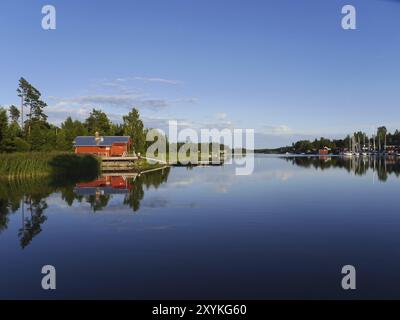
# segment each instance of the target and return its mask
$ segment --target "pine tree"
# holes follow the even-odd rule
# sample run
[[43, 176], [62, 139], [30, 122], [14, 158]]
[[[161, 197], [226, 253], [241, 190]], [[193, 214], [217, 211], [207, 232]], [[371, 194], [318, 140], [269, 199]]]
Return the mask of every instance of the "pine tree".
[[18, 124], [18, 123], [20, 116], [20, 112], [16, 106], [12, 105], [9, 108], [10, 117], [12, 121], [13, 122], [14, 122]]
[[144, 126], [142, 121], [140, 117], [139, 111], [134, 107], [131, 112], [126, 116], [123, 117], [124, 134], [131, 137], [134, 150], [134, 152], [138, 152], [143, 153], [145, 152], [146, 138], [144, 130]]
[[111, 123], [106, 114], [100, 110], [93, 109], [88, 118], [86, 119], [85, 124], [88, 131], [88, 133], [93, 135], [97, 132], [99, 132], [101, 136], [102, 135], [110, 135], [111, 133]]
[[24, 78], [20, 78], [19, 82], [19, 86], [17, 90], [18, 94], [22, 101], [21, 104], [21, 121], [23, 121], [26, 110], [29, 112], [25, 115], [29, 118], [24, 121], [22, 126], [23, 131], [27, 131], [27, 135], [30, 140], [31, 131], [33, 126], [37, 127], [47, 125], [47, 116], [44, 112], [44, 108], [47, 107], [47, 104], [41, 100], [41, 93]]
[[87, 130], [84, 125], [84, 124], [77, 120], [73, 121], [71, 117], [69, 117], [61, 124], [61, 128], [57, 135], [57, 149], [65, 151], [71, 151], [73, 147], [73, 142], [77, 136], [83, 136], [88, 134]]
[[24, 120], [25, 110], [30, 108], [30, 96], [29, 92], [31, 87], [28, 81], [22, 77], [21, 77], [19, 81], [19, 86], [17, 90], [18, 95], [21, 99], [21, 128], [23, 131], [24, 127]]
[[8, 119], [6, 110], [4, 108], [0, 108], [0, 151], [4, 151], [5, 148], [5, 144], [7, 136], [8, 124]]

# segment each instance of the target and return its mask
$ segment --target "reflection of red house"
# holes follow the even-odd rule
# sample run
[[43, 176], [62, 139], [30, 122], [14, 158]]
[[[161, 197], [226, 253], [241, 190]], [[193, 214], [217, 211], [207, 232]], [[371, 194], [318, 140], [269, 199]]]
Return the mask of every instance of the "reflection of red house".
[[132, 184], [130, 180], [122, 176], [103, 176], [95, 180], [90, 182], [78, 183], [76, 185], [76, 190], [84, 190], [86, 189], [89, 194], [91, 190], [97, 191], [95, 190], [103, 190], [107, 193], [111, 193], [123, 191], [132, 190]]
[[75, 186], [84, 188], [87, 187], [111, 187], [115, 189], [130, 189], [131, 187], [127, 179], [126, 179], [122, 176], [104, 176], [96, 180], [90, 182], [80, 183], [79, 183]]
[[97, 131], [95, 136], [77, 136], [74, 142], [75, 149], [75, 153], [80, 154], [92, 154], [100, 156], [113, 157], [120, 157], [128, 155], [130, 151], [132, 142], [130, 136], [107, 136], [101, 137]]

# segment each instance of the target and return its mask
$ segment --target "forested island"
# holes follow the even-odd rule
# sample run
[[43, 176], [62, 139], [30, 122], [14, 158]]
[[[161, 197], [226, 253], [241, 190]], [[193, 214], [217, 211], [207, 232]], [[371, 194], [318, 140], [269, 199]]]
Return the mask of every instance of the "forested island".
[[385, 151], [389, 148], [398, 152], [400, 148], [400, 131], [396, 129], [394, 133], [390, 133], [384, 125], [377, 128], [377, 132], [369, 137], [367, 133], [360, 131], [356, 132], [341, 139], [330, 139], [322, 137], [313, 141], [307, 140], [300, 140], [291, 144], [291, 146], [287, 146], [276, 148], [263, 148], [254, 150], [255, 153], [276, 154], [294, 153], [295, 154], [317, 154], [320, 149], [328, 149], [331, 154], [339, 154], [350, 149], [352, 143], [358, 146], [360, 152], [363, 150], [383, 150]]

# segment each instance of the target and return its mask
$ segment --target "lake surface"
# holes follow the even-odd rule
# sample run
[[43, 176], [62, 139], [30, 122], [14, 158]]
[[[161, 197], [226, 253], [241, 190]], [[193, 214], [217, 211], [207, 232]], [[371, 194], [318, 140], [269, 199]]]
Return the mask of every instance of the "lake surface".
[[[236, 176], [233, 164], [218, 167], [170, 168], [136, 177], [106, 176], [94, 181], [62, 186], [48, 181], [0, 182], [0, 298], [125, 298], [129, 299], [256, 298], [400, 298], [400, 163], [395, 159], [357, 159], [292, 157], [288, 158], [258, 155], [255, 159], [255, 172], [248, 176]], [[57, 290], [44, 291], [41, 287], [41, 267], [53, 264], [57, 273]], [[357, 290], [346, 291], [341, 288], [342, 265], [354, 265], [357, 272]]]

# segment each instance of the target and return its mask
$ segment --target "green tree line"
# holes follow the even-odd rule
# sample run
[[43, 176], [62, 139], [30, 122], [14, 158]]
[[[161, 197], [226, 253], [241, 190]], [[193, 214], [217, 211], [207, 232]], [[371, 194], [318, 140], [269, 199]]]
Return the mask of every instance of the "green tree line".
[[[376, 149], [383, 149], [386, 141], [386, 145], [400, 146], [400, 131], [396, 129], [394, 133], [389, 133], [385, 126], [377, 127], [376, 133], [371, 136], [364, 132], [360, 131], [353, 133], [354, 142], [362, 146], [368, 147], [369, 146], [373, 147], [375, 139], [375, 145]], [[329, 139], [321, 137], [320, 139], [315, 139], [314, 141], [304, 140], [299, 141], [293, 144], [292, 148], [297, 151], [306, 152], [310, 150], [317, 150], [322, 148], [327, 147], [334, 150], [337, 149], [342, 149], [349, 148], [351, 138], [349, 134], [348, 136], [342, 139]]]
[[17, 90], [18, 95], [21, 100], [21, 105], [18, 107], [12, 105], [7, 108], [0, 107], [0, 152], [6, 152], [53, 151], [72, 151], [74, 138], [78, 136], [93, 135], [98, 131], [101, 135], [108, 136], [112, 135], [117, 136], [126, 135], [132, 138], [134, 151], [144, 153], [146, 146], [146, 137], [147, 129], [145, 129], [138, 110], [134, 108], [126, 115], [122, 117], [122, 123], [115, 123], [111, 122], [106, 113], [94, 107], [85, 121], [73, 120], [70, 116], [58, 126], [51, 124], [47, 121], [46, 109], [47, 105], [42, 99], [40, 91], [31, 84], [25, 79], [21, 77]]
[[[261, 153], [284, 153], [289, 152], [304, 153], [316, 151], [322, 148], [327, 147], [333, 150], [341, 150], [349, 148], [351, 136], [349, 135], [342, 139], [330, 139], [322, 137], [318, 139], [310, 140], [301, 140], [294, 142], [291, 146], [287, 146], [274, 149], [258, 149], [254, 152]], [[362, 146], [368, 147], [369, 145], [373, 148], [375, 139], [375, 146], [378, 151], [384, 148], [385, 140], [386, 135], [386, 146], [400, 146], [400, 131], [396, 129], [394, 133], [390, 133], [385, 126], [377, 127], [376, 133], [369, 137], [365, 132], [359, 131], [353, 133], [354, 139], [355, 142]]]

